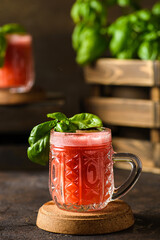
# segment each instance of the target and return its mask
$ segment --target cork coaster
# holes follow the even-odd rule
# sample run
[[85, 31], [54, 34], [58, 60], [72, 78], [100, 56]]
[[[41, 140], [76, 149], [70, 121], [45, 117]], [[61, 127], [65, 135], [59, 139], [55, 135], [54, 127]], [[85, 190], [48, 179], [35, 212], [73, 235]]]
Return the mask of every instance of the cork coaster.
[[128, 228], [134, 224], [134, 219], [132, 211], [128, 204], [121, 200], [115, 200], [117, 201], [110, 202], [105, 209], [99, 211], [84, 213], [72, 212], [61, 210], [51, 201], [46, 203], [40, 208], [38, 213], [36, 225], [40, 228], [47, 231], [51, 232], [67, 234], [84, 235], [101, 234], [110, 233], [123, 230]]

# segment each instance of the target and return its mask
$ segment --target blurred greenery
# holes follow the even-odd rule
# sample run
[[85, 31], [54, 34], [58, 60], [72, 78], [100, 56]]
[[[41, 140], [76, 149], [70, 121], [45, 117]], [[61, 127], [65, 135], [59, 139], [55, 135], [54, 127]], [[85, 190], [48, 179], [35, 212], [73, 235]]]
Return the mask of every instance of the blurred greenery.
[[[76, 0], [71, 9], [71, 16], [75, 24], [75, 27], [72, 36], [72, 45], [76, 52], [76, 62], [81, 65], [89, 64], [106, 53], [109, 48], [111, 56], [120, 59], [132, 59], [137, 58], [147, 60], [160, 60], [160, 0], [150, 9], [143, 9], [139, 4], [140, 1], [132, 0]], [[117, 5], [122, 8], [126, 9], [130, 12], [117, 18], [112, 24], [108, 24], [108, 14], [109, 8], [114, 5]]]

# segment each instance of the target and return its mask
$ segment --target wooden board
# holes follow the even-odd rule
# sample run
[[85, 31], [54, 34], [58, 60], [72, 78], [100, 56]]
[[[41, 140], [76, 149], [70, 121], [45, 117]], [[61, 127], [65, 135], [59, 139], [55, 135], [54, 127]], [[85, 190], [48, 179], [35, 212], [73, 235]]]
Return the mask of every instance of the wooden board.
[[88, 66], [84, 68], [84, 73], [85, 79], [87, 83], [95, 84], [114, 85], [138, 86], [144, 86], [148, 87], [155, 86], [159, 86], [160, 84], [160, 61], [156, 61], [154, 62], [150, 60], [145, 61], [141, 60], [123, 60], [108, 58], [103, 58], [98, 60], [94, 66]]
[[0, 90], [0, 105], [13, 105], [18, 104], [31, 103], [35, 102], [42, 101], [46, 98], [46, 94], [45, 91], [40, 88], [36, 87], [34, 87], [31, 91], [23, 93], [12, 93], [8, 90], [2, 89], [4, 90]]
[[150, 100], [131, 99], [115, 98], [95, 97], [91, 97], [85, 100], [85, 111], [91, 112], [97, 115], [101, 118], [104, 123], [113, 125], [124, 126], [143, 127], [147, 128], [146, 127], [150, 128], [155, 127], [157, 128], [160, 127], [159, 114], [160, 104], [159, 102], [155, 103], [154, 102]]
[[[154, 144], [149, 141], [145, 140], [139, 140], [126, 138], [122, 138], [114, 137], [113, 140], [113, 147], [116, 152], [128, 152], [132, 153], [136, 155], [140, 158], [142, 162], [143, 170], [150, 172], [160, 173], [160, 167], [159, 169], [160, 163], [160, 143], [154, 143]], [[118, 163], [120, 164], [116, 165], [122, 168], [128, 168], [127, 164]]]
[[67, 234], [85, 235], [109, 233], [123, 230], [128, 228], [134, 224], [134, 219], [132, 211], [128, 204], [120, 200], [118, 200], [109, 203], [106, 208], [100, 211], [91, 212], [85, 213], [81, 213], [65, 211], [61, 210], [51, 201], [44, 204], [39, 210], [36, 223], [38, 227], [44, 230], [51, 232]]

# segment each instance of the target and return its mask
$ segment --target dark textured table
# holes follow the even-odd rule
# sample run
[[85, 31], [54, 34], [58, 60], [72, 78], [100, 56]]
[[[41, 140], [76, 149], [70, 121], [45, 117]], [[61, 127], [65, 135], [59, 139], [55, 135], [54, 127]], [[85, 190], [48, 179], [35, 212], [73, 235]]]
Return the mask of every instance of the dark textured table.
[[[50, 200], [48, 189], [48, 172], [13, 172], [0, 172], [0, 240], [42, 240], [40, 239], [47, 240], [63, 239], [76, 240], [80, 239], [93, 240], [97, 239], [100, 240], [141, 240], [145, 239], [156, 240], [160, 239], [160, 175], [149, 173], [143, 173], [135, 187], [123, 198], [132, 208], [135, 218], [135, 225], [128, 229], [120, 232], [110, 234], [91, 236], [77, 236], [57, 234], [46, 232], [37, 228], [35, 224], [38, 208], [44, 203]], [[116, 170], [116, 182], [119, 184], [127, 175], [129, 171], [120, 170]]]

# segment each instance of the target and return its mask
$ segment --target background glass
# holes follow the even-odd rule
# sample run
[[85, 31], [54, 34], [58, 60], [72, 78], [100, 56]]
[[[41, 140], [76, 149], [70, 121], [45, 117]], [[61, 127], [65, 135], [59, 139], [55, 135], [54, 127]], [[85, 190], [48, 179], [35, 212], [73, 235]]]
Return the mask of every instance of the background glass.
[[30, 90], [34, 83], [34, 68], [32, 50], [32, 36], [27, 34], [23, 35], [14, 34], [10, 34], [6, 36], [7, 42], [7, 49], [4, 64], [2, 68], [0, 68], [0, 88], [4, 89], [8, 89], [12, 92], [25, 92]]

